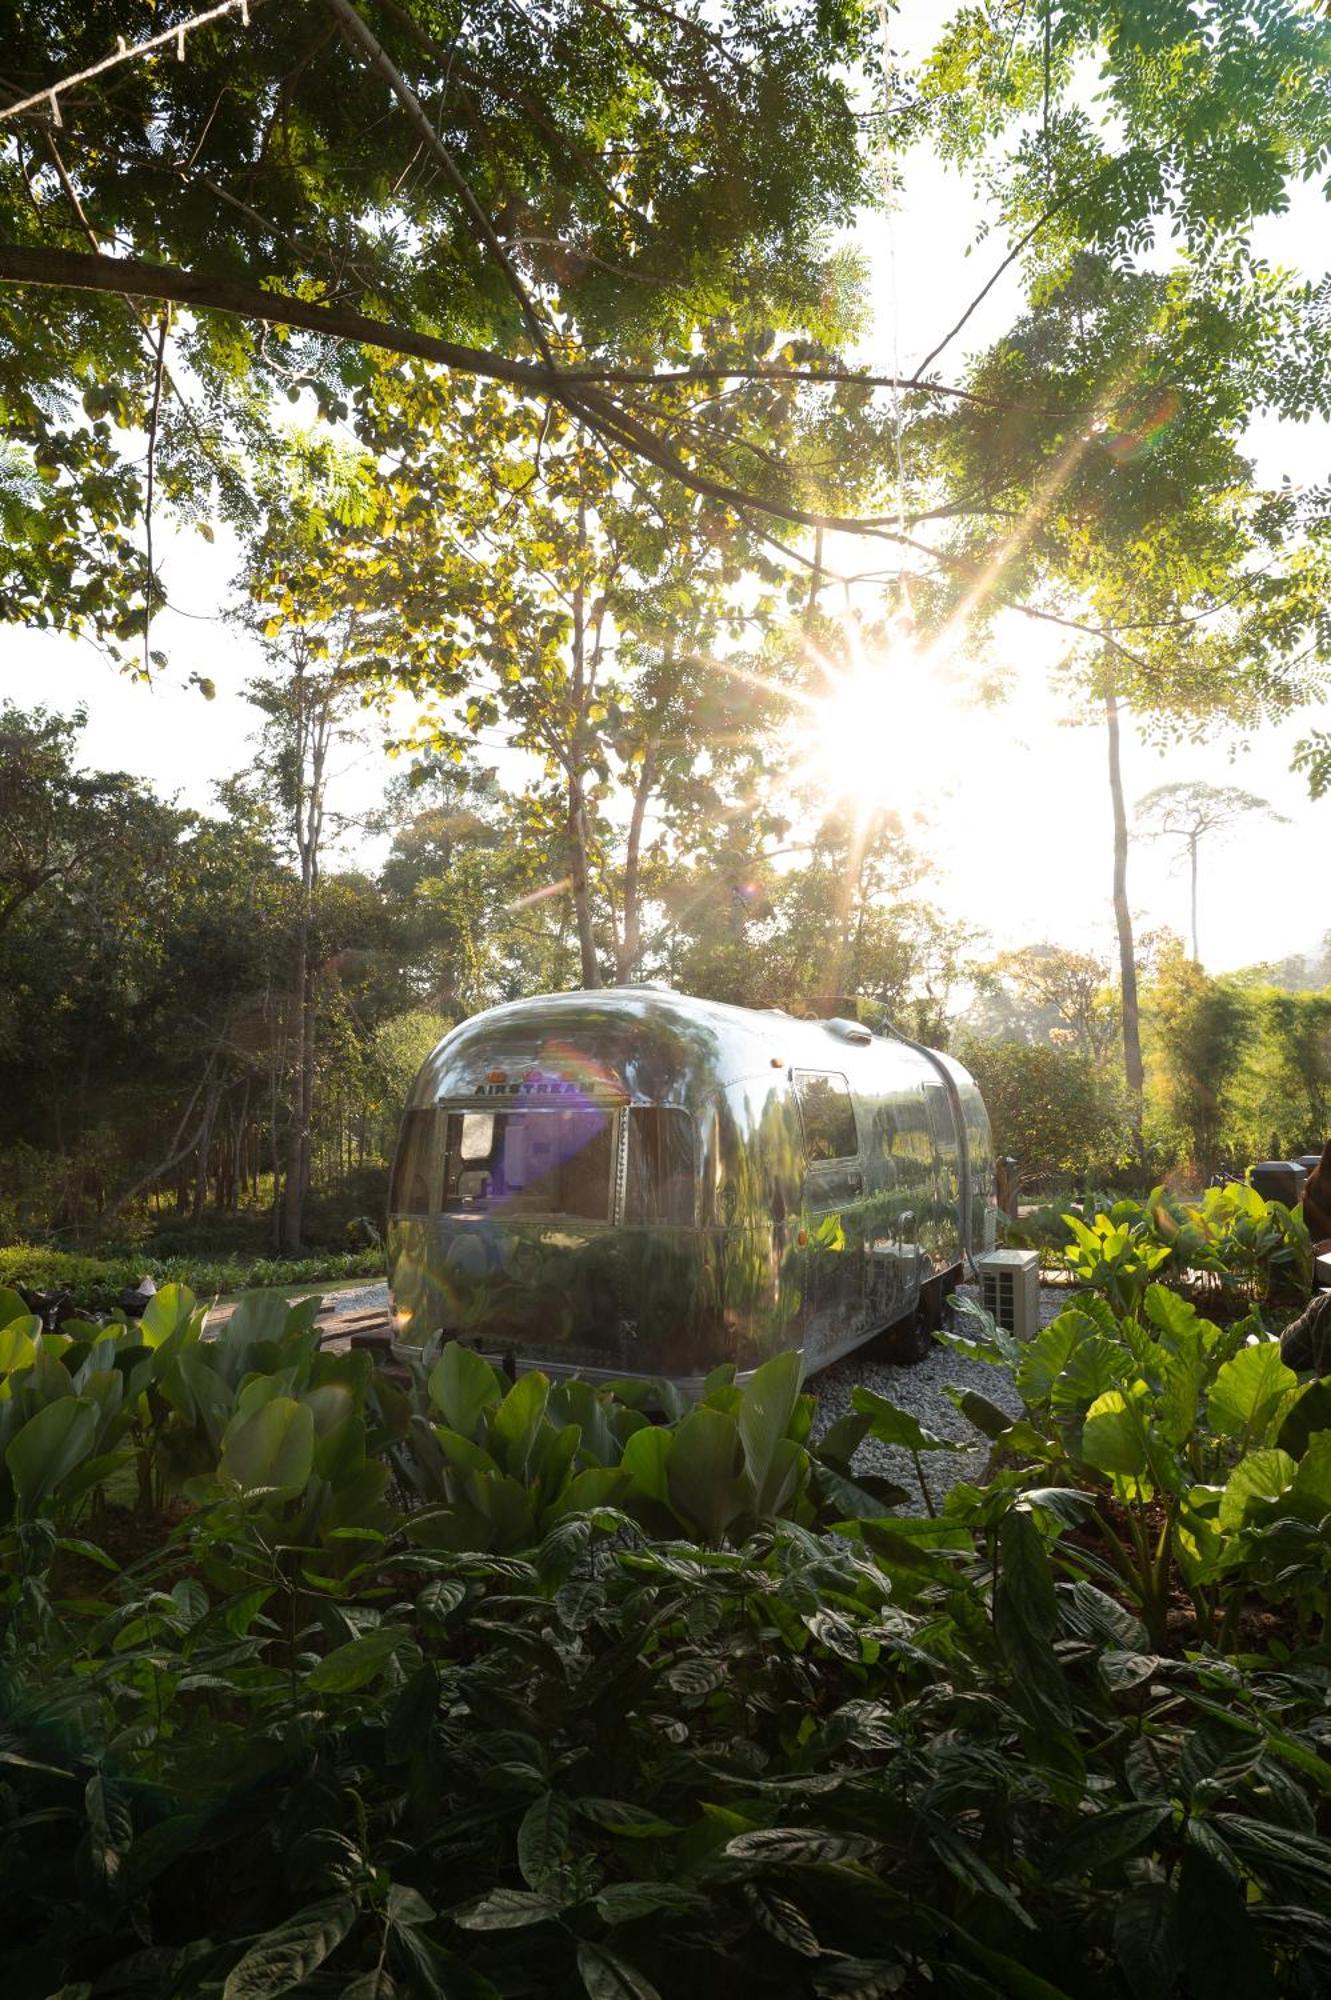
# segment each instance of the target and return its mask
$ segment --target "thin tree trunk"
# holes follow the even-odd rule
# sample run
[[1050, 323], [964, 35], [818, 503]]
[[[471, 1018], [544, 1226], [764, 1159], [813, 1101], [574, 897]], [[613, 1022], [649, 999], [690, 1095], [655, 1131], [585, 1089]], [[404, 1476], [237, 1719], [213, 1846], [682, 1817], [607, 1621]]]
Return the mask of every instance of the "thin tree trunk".
[[1193, 961], [1200, 965], [1198, 921], [1198, 837], [1194, 835], [1189, 837], [1190, 883], [1190, 897], [1192, 952]]
[[197, 1221], [203, 1216], [207, 1203], [208, 1171], [212, 1136], [221, 1090], [221, 1083], [214, 1083], [208, 1094], [198, 1141], [192, 1211], [193, 1219]]
[[[578, 931], [583, 988], [596, 989], [601, 986], [588, 884], [587, 822], [581, 772], [581, 728], [587, 683], [585, 591], [580, 568], [573, 594], [572, 654], [573, 658], [572, 710], [575, 723], [570, 737], [568, 763], [568, 833], [571, 895]], [[579, 505], [579, 551], [585, 543], [585, 509]]]
[[588, 871], [585, 805], [580, 776], [571, 775], [568, 786], [569, 806], [568, 836], [570, 859], [570, 887], [578, 933], [583, 988], [596, 989], [602, 985], [591, 910]]
[[1140, 1026], [1135, 947], [1127, 889], [1128, 832], [1121, 774], [1118, 699], [1112, 694], [1104, 697], [1109, 743], [1109, 775], [1113, 817], [1114, 845], [1113, 902], [1119, 945], [1122, 1024], [1125, 1075], [1132, 1099], [1134, 1134], [1140, 1152], [1141, 1104], [1144, 1079], [1140, 1040]]
[[617, 955], [616, 977], [619, 984], [629, 983], [637, 973], [641, 947], [641, 840], [646, 808], [655, 779], [655, 745], [649, 742], [644, 750], [643, 763], [635, 793], [626, 846], [622, 934]]
[[298, 1011], [298, 1045], [292, 1112], [287, 1151], [286, 1174], [281, 1226], [281, 1248], [287, 1255], [299, 1255], [303, 1239], [303, 1212], [309, 1172], [309, 1148], [314, 1020], [309, 965], [309, 926], [308, 907], [304, 905], [298, 929], [294, 985]]

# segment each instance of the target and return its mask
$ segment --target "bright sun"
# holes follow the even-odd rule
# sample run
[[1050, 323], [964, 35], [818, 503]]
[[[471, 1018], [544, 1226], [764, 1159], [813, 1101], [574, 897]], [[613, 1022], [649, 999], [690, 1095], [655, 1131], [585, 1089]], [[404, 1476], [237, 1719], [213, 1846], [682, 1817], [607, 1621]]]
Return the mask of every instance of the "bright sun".
[[827, 799], [852, 805], [864, 814], [883, 807], [904, 807], [916, 803], [928, 789], [930, 767], [937, 744], [942, 690], [938, 686], [929, 661], [908, 645], [899, 643], [883, 652], [858, 657], [845, 669], [820, 661], [827, 692], [811, 701], [808, 717], [812, 739], [803, 765], [809, 782]]

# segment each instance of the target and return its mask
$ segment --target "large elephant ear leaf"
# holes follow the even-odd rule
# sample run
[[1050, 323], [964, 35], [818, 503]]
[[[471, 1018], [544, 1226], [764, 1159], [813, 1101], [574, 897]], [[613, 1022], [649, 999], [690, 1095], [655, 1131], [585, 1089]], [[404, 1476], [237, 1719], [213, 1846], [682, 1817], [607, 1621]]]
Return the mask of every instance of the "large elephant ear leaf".
[[18, 1514], [31, 1518], [92, 1450], [99, 1420], [98, 1406], [91, 1400], [69, 1396], [48, 1403], [24, 1424], [6, 1448], [5, 1458], [14, 1486]]
[[219, 1475], [223, 1484], [235, 1487], [243, 1492], [270, 1489], [292, 1497], [304, 1490], [313, 1469], [315, 1442], [314, 1420], [309, 1408], [290, 1397], [276, 1397], [248, 1414], [234, 1416], [223, 1436]]
[[1148, 1499], [1151, 1491], [1147, 1430], [1149, 1393], [1140, 1382], [1125, 1390], [1111, 1389], [1098, 1398], [1088, 1410], [1082, 1433], [1081, 1454], [1086, 1463], [1125, 1483], [1135, 1498]]
[[1213, 1430], [1222, 1435], [1243, 1438], [1250, 1445], [1265, 1444], [1297, 1394], [1300, 1386], [1296, 1375], [1281, 1359], [1279, 1343], [1271, 1340], [1244, 1347], [1220, 1367], [1208, 1397], [1207, 1416]]
[[1250, 1513], [1261, 1504], [1278, 1501], [1293, 1483], [1297, 1468], [1294, 1460], [1284, 1451], [1277, 1449], [1260, 1449], [1248, 1453], [1231, 1471], [1221, 1497], [1218, 1518], [1221, 1529], [1237, 1530], [1243, 1527]]

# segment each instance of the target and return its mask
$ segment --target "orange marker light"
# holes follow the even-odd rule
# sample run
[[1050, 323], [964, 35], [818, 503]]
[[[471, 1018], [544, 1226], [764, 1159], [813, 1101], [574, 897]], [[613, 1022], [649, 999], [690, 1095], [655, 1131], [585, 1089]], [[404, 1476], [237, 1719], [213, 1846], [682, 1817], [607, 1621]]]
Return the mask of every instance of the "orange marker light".
[[495, 1070], [488, 1071], [486, 1080], [490, 1083], [495, 1084], [500, 1084], [507, 1081], [507, 1074], [504, 1070]]

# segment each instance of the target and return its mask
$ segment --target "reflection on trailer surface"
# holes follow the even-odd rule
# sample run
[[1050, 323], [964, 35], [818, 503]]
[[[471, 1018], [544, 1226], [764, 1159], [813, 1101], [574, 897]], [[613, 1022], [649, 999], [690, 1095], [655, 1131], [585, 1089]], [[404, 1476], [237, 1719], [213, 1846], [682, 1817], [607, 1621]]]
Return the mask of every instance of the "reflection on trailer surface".
[[845, 1020], [801, 1020], [638, 987], [540, 997], [491, 1009], [451, 1031], [422, 1067], [408, 1102], [392, 1178], [388, 1262], [400, 1339], [416, 1344], [445, 1329], [498, 1358], [591, 1376], [663, 1375], [690, 1390], [722, 1361], [747, 1371], [780, 1348], [799, 1345], [812, 1372], [878, 1333], [938, 1307], [970, 1255], [993, 1243], [993, 1164], [988, 1122], [973, 1079], [953, 1060]]

